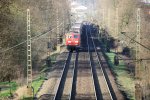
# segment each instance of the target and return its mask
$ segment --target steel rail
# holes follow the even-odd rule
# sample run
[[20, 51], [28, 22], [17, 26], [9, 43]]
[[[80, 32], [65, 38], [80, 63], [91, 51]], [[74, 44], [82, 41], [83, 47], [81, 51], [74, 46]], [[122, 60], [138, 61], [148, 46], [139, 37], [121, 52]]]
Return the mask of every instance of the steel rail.
[[70, 62], [71, 60], [72, 52], [69, 52], [68, 56], [64, 65], [64, 66], [60, 80], [60, 82], [57, 87], [56, 93], [53, 100], [57, 100], [61, 99], [62, 93], [63, 93], [63, 89], [66, 79], [69, 67]]
[[72, 85], [70, 94], [69, 99], [70, 100], [75, 100], [76, 86], [77, 75], [78, 63], [78, 58], [79, 52], [77, 50], [76, 54], [76, 57], [74, 63], [73, 74]]

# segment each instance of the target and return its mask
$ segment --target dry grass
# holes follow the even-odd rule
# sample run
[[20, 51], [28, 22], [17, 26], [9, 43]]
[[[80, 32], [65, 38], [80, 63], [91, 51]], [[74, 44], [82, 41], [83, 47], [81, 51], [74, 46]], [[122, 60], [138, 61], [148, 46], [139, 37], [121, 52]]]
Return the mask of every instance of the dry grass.
[[127, 68], [122, 60], [121, 62], [120, 60], [120, 64], [117, 66], [116, 66], [112, 63], [115, 61], [113, 61], [115, 54], [113, 53], [107, 53], [106, 56], [107, 54], [109, 64], [111, 67], [111, 68], [116, 75], [117, 82], [119, 85], [120, 89], [126, 93], [127, 94], [127, 98], [131, 99], [131, 100], [135, 98], [134, 93], [135, 89], [134, 88], [134, 80], [129, 74], [127, 70]]

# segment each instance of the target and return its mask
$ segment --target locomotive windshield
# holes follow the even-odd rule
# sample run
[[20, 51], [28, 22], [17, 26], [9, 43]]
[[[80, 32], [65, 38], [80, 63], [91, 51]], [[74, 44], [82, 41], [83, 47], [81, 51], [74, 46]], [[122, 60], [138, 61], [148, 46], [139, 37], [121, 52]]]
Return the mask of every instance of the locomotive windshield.
[[78, 38], [78, 35], [74, 35], [74, 38]]

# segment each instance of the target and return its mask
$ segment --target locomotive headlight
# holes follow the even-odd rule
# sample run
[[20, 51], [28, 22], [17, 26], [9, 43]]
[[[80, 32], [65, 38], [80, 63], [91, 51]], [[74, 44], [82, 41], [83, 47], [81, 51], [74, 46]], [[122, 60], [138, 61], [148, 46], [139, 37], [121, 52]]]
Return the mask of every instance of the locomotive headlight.
[[78, 43], [78, 41], [75, 41], [75, 43]]
[[71, 43], [71, 41], [68, 41], [68, 43]]

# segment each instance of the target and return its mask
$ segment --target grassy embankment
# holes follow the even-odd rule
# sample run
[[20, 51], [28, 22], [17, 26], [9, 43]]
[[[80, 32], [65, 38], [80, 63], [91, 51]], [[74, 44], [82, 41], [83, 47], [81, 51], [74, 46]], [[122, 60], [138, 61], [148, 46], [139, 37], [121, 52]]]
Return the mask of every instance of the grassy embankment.
[[[1, 92], [0, 93], [0, 99], [5, 98], [11, 96], [10, 92], [10, 90], [12, 94], [17, 90], [18, 86], [16, 82], [9, 82], [11, 83], [7, 82], [1, 82], [0, 85], [1, 86], [6, 88], [2, 88]], [[39, 78], [33, 81], [32, 85], [34, 89], [34, 93], [37, 93], [39, 88], [44, 81], [44, 78], [42, 77]]]
[[[43, 83], [45, 78], [45, 74], [44, 73], [46, 69], [47, 71], [48, 67], [46, 65], [45, 67], [41, 72], [41, 76], [32, 82], [32, 85], [34, 89], [34, 94], [36, 94], [37, 93], [39, 88], [40, 88]], [[58, 56], [57, 52], [56, 54], [51, 55], [50, 59], [51, 57], [51, 60], [52, 64], [56, 62], [56, 57]]]
[[3, 98], [11, 96], [10, 92], [13, 93], [15, 92], [18, 86], [16, 82], [9, 82], [11, 83], [7, 82], [1, 82], [0, 85], [1, 88], [2, 86], [2, 90], [0, 92], [0, 98]]
[[113, 62], [114, 62], [114, 58], [115, 54], [113, 53], [105, 53], [105, 56], [111, 69], [115, 75], [115, 76], [117, 80], [117, 84], [120, 84], [118, 85], [120, 89], [126, 93], [127, 97], [128, 98], [132, 100], [134, 100], [135, 96], [134, 95], [134, 78], [130, 76], [127, 70], [127, 68], [123, 61], [121, 60], [119, 65], [117, 66], [115, 66]]
[[[1, 82], [0, 85], [0, 87], [6, 87], [4, 88], [0, 91], [0, 99], [3, 98], [11, 96], [10, 95], [10, 88], [12, 93], [12, 94], [17, 90], [18, 86], [19, 85], [15, 82], [9, 82], [11, 83], [7, 82]], [[34, 89], [34, 94], [36, 94], [44, 81], [45, 77], [44, 79], [44, 74], [41, 75], [41, 76], [34, 80], [33, 81], [32, 85]], [[56, 60], [56, 58], [58, 54], [53, 54], [51, 57], [52, 62], [55, 62]]]

